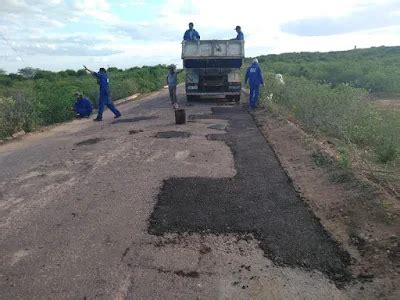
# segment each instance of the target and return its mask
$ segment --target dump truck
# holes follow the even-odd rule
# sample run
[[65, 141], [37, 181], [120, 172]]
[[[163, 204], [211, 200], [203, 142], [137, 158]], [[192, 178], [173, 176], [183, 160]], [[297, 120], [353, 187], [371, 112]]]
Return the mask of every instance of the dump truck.
[[221, 96], [236, 101], [240, 101], [241, 89], [241, 82], [240, 69], [243, 63], [244, 57], [244, 41], [238, 40], [198, 40], [194, 41], [182, 41], [182, 54], [183, 66], [186, 72], [186, 76], [185, 87], [187, 100], [190, 101], [200, 98], [202, 96]]

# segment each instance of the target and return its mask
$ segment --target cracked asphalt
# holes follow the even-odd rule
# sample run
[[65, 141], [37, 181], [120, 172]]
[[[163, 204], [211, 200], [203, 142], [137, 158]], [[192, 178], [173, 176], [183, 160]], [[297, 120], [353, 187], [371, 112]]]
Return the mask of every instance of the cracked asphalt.
[[178, 100], [186, 110], [186, 116], [193, 115], [185, 125], [175, 125], [174, 115], [165, 90], [121, 106], [122, 118], [114, 121], [109, 110], [105, 114], [105, 122], [99, 123], [88, 120], [78, 120], [27, 136], [20, 140], [0, 146], [0, 299], [7, 299], [126, 299], [302, 299], [306, 298], [347, 299], [346, 290], [338, 288], [335, 282], [346, 277], [347, 256], [326, 233], [312, 214], [297, 196], [271, 150], [247, 112], [239, 106], [217, 101], [207, 101], [186, 105], [181, 88], [178, 93]]

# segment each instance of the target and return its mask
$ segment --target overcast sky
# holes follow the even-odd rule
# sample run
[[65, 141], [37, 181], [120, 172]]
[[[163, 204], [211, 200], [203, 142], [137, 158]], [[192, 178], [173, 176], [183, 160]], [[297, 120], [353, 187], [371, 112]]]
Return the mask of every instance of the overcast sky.
[[245, 35], [247, 56], [298, 51], [324, 51], [353, 49], [355, 45], [359, 48], [383, 45], [387, 46], [400, 45], [400, 0], [274, 0], [235, 1], [231, 0], [130, 0], [0, 0], [0, 68], [12, 72], [27, 66], [51, 70], [78, 69], [84, 64], [95, 69], [101, 66], [115, 66], [121, 68], [146, 65], [180, 63], [180, 43], [188, 22], [193, 21], [202, 39], [226, 39], [235, 37], [234, 26], [241, 25]]

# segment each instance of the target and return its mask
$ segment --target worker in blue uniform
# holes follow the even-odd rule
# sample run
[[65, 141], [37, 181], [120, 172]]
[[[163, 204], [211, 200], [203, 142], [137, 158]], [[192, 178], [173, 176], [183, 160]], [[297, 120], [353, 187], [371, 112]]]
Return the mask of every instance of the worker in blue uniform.
[[178, 74], [184, 71], [182, 70], [176, 71], [176, 66], [172, 63], [169, 67], [169, 71], [166, 78], [166, 82], [168, 86], [169, 90], [169, 92], [170, 100], [175, 110], [176, 109], [178, 108], [177, 98], [176, 93], [178, 81]]
[[100, 92], [99, 97], [98, 114], [94, 121], [102, 121], [102, 117], [104, 110], [105, 106], [106, 106], [114, 113], [115, 117], [115, 118], [119, 118], [121, 115], [120, 111], [115, 107], [111, 100], [109, 96], [109, 79], [106, 71], [104, 68], [100, 68], [98, 72], [94, 72], [90, 70], [85, 66], [84, 65], [85, 70], [92, 74], [93, 76], [97, 78], [97, 81], [99, 85]]
[[258, 63], [258, 61], [255, 57], [252, 64], [247, 70], [245, 78], [245, 83], [246, 85], [249, 81], [250, 89], [249, 105], [250, 109], [255, 109], [258, 105], [258, 101], [260, 88], [260, 85], [265, 85], [263, 77], [262, 72]]
[[76, 103], [75, 101], [73, 109], [78, 118], [88, 118], [92, 114], [93, 108], [92, 104], [89, 100], [88, 98], [84, 97], [83, 96], [81, 93], [77, 92], [75, 93], [76, 99]]
[[244, 35], [242, 31], [241, 30], [241, 26], [236, 26], [235, 31], [236, 29], [237, 35], [237, 37], [232, 40], [244, 40]]
[[199, 33], [192, 27], [194, 26], [192, 22], [189, 23], [189, 28], [184, 34], [183, 40], [189, 41], [200, 40], [200, 36]]

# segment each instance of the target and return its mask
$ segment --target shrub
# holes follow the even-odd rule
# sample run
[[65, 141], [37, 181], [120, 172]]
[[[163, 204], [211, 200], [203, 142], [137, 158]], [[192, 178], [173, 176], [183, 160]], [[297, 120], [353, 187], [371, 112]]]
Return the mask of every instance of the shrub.
[[34, 130], [38, 125], [38, 121], [37, 112], [35, 109], [34, 100], [25, 98], [25, 96], [21, 94], [17, 94], [13, 97], [0, 97], [0, 137], [3, 138], [9, 136], [18, 131], [23, 130], [27, 132]]

